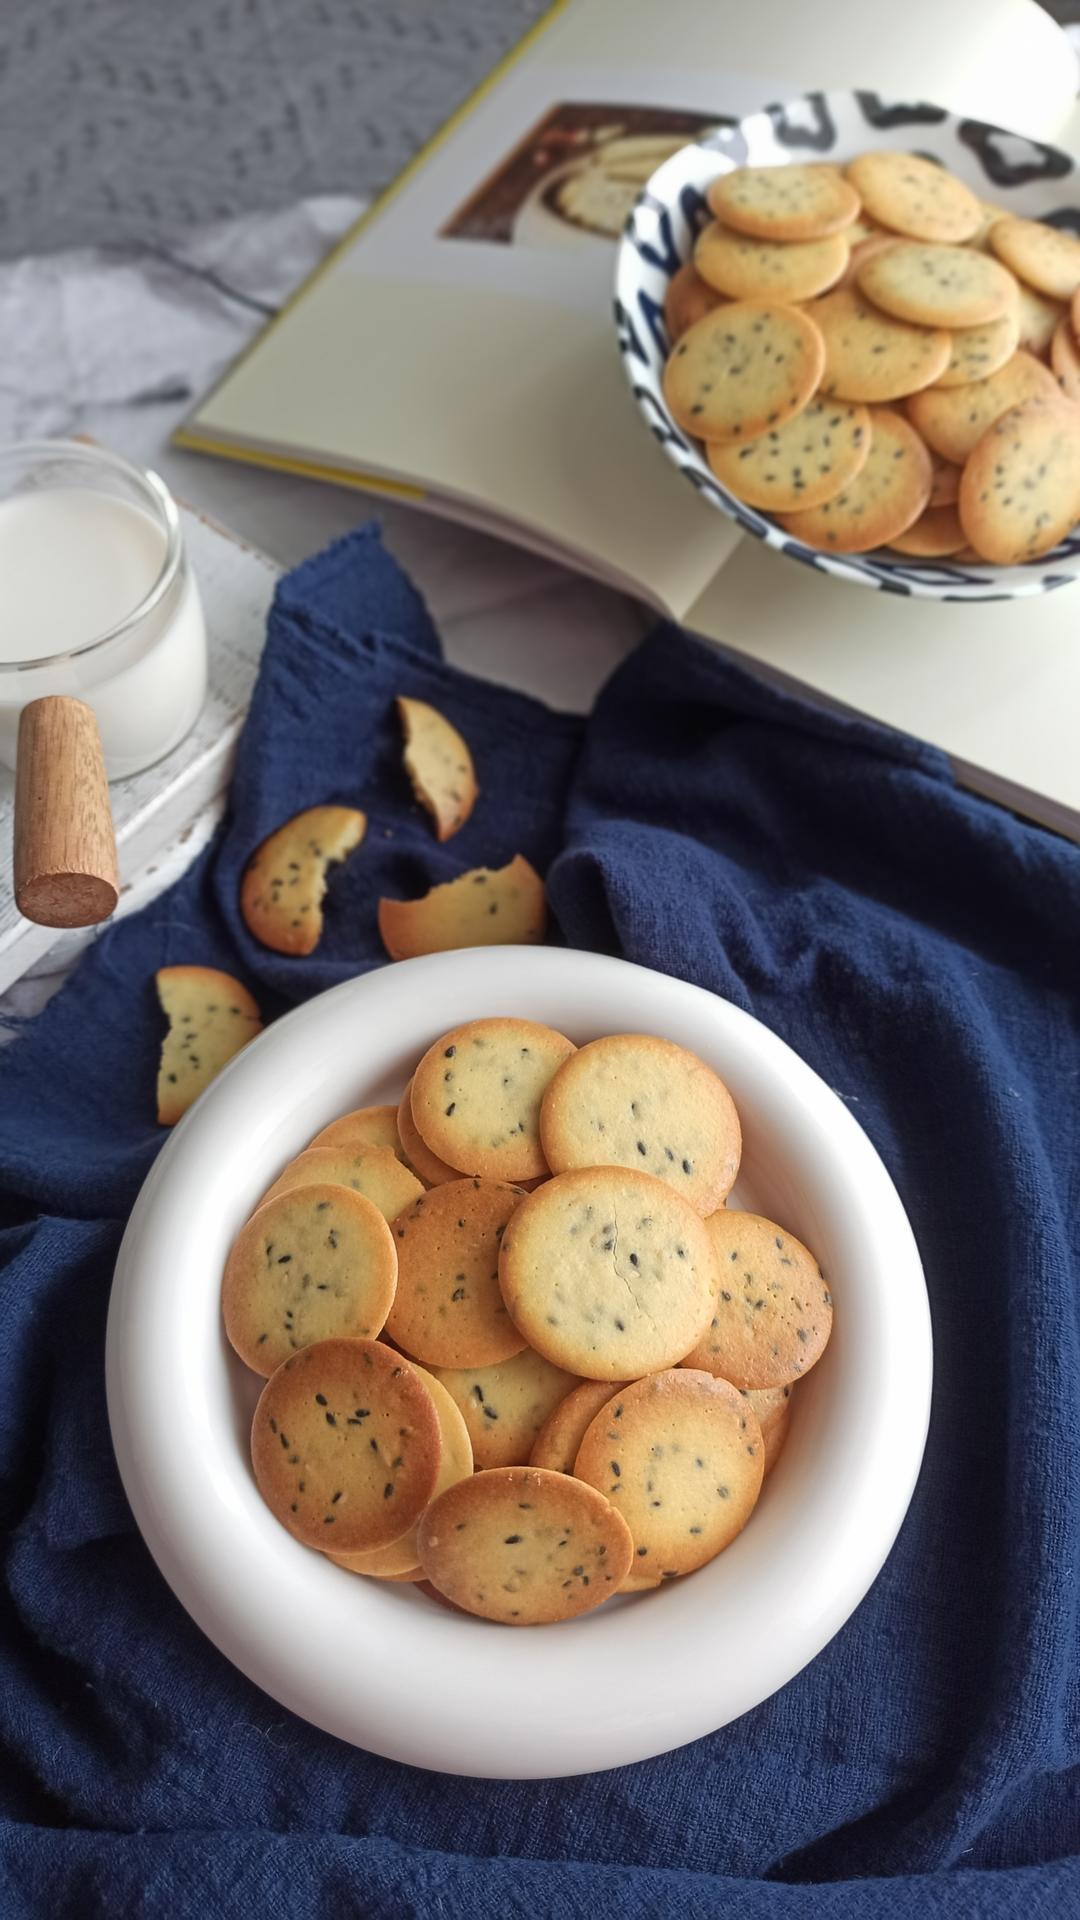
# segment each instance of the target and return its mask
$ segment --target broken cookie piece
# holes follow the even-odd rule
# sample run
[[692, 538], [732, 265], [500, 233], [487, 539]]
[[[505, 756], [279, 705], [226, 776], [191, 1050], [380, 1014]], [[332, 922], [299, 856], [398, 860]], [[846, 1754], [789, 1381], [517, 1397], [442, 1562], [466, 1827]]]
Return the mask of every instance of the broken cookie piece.
[[458, 948], [500, 944], [536, 944], [543, 939], [547, 919], [544, 883], [525, 857], [518, 855], [503, 869], [477, 868], [433, 888], [417, 901], [380, 900], [378, 908], [379, 933], [388, 952], [394, 960]]
[[479, 791], [470, 750], [462, 736], [437, 709], [424, 702], [399, 696], [396, 702], [405, 737], [404, 763], [416, 797], [434, 819], [438, 841], [446, 841], [464, 825], [473, 810]]
[[157, 1085], [157, 1116], [160, 1125], [171, 1126], [177, 1122], [224, 1065], [263, 1029], [258, 1005], [244, 986], [227, 973], [193, 964], [162, 968], [154, 975], [159, 1002], [170, 1023], [163, 1042]]
[[262, 841], [247, 866], [241, 883], [240, 912], [250, 932], [266, 947], [287, 955], [309, 955], [317, 945], [323, 930], [322, 902], [326, 891], [328, 866], [343, 859], [362, 842], [366, 829], [366, 817], [361, 811], [341, 806], [322, 806], [303, 810]]

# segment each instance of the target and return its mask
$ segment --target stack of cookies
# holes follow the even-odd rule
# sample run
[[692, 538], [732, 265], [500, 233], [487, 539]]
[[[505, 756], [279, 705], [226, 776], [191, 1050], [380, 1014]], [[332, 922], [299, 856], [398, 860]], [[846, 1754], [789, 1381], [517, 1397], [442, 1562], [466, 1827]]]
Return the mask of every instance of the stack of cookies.
[[736, 169], [717, 178], [707, 192], [713, 219], [699, 234], [692, 259], [671, 280], [664, 310], [672, 348], [664, 374], [665, 398], [677, 426], [703, 443], [709, 466], [726, 489], [812, 548], [844, 554], [886, 547], [907, 555], [1019, 564], [1049, 552], [1080, 518], [1080, 237], [984, 204], [948, 170], [911, 154], [876, 150], [841, 167], [821, 164]]
[[649, 1035], [615, 1035], [581, 1046], [539, 1022], [506, 1017], [472, 1021], [441, 1036], [420, 1059], [397, 1107], [365, 1107], [332, 1123], [281, 1173], [237, 1238], [223, 1276], [225, 1330], [242, 1360], [267, 1380], [254, 1417], [251, 1454], [261, 1495], [290, 1534], [354, 1574], [419, 1584], [431, 1597], [502, 1624], [547, 1624], [591, 1609], [613, 1594], [654, 1588], [706, 1565], [743, 1530], [786, 1437], [792, 1389], [822, 1354], [832, 1327], [832, 1299], [813, 1255], [779, 1224], [726, 1206], [740, 1163], [742, 1130], [728, 1088], [704, 1062], [675, 1043]]

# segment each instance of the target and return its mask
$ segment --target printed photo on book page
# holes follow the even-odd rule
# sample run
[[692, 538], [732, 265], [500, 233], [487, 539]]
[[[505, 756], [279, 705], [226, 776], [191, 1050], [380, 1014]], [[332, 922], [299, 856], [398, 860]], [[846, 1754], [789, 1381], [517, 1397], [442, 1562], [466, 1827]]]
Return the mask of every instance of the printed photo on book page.
[[588, 67], [542, 58], [538, 50], [509, 73], [441, 144], [438, 160], [415, 171], [369, 224], [363, 225], [297, 305], [199, 411], [199, 430], [226, 435], [230, 443], [415, 486], [439, 509], [568, 562], [677, 615], [699, 595], [737, 541], [737, 530], [690, 492], [655, 449], [625, 387], [611, 314], [617, 236], [635, 197], [661, 160], [709, 127], [737, 116], [769, 96], [764, 77], [719, 80], [713, 70], [606, 64]]
[[637, 197], [656, 168], [686, 144], [715, 126], [717, 117], [660, 108], [575, 102], [551, 108], [442, 227], [440, 236], [530, 247], [575, 247], [601, 240], [618, 240]]
[[729, 76], [668, 67], [662, 72], [610, 64], [602, 74], [534, 57], [509, 73], [495, 92], [479, 104], [444, 145], [441, 163], [420, 169], [399, 190], [385, 216], [373, 220], [340, 255], [333, 274], [402, 280], [465, 290], [478, 298], [500, 295], [588, 314], [594, 325], [609, 330], [616, 242], [635, 199], [659, 165], [682, 146], [771, 98], [765, 76]]

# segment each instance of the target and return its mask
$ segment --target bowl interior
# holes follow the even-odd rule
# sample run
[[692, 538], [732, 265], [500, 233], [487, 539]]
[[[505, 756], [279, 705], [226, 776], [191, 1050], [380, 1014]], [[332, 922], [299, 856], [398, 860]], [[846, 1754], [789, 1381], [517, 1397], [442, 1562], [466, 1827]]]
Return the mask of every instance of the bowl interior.
[[699, 446], [678, 429], [664, 402], [661, 378], [670, 343], [662, 311], [668, 280], [691, 255], [698, 231], [712, 218], [704, 195], [711, 180], [739, 165], [777, 165], [799, 161], [844, 162], [872, 148], [906, 149], [947, 166], [988, 203], [1080, 233], [1080, 177], [1075, 159], [1062, 151], [925, 103], [889, 103], [873, 92], [810, 93], [723, 125], [676, 153], [652, 175], [627, 224], [617, 255], [615, 316], [621, 357], [632, 391], [652, 435], [699, 494], [768, 546], [818, 571], [902, 595], [963, 600], [991, 600], [1030, 596], [1064, 586], [1080, 574], [1080, 532], [1076, 531], [1050, 553], [1022, 566], [1007, 567], [943, 560], [923, 561], [882, 552], [845, 556], [820, 553], [784, 530], [766, 515], [738, 500], [714, 477]]
[[[836, 1096], [781, 1041], [743, 1013], [702, 990], [605, 957], [554, 950], [493, 949], [398, 964], [344, 985], [277, 1023], [227, 1069], [161, 1152], [131, 1219], [114, 1281], [107, 1354], [110, 1415], [118, 1461], [139, 1526], [168, 1581], [201, 1627], [260, 1687], [319, 1726], [390, 1757], [441, 1770], [502, 1777], [547, 1776], [624, 1764], [693, 1739], [745, 1711], [796, 1673], [840, 1627], [879, 1569], [906, 1510], [922, 1454], [931, 1390], [928, 1310], [918, 1255], [896, 1192], [866, 1137]], [[745, 1155], [736, 1200], [785, 1224], [817, 1252], [837, 1299], [835, 1333], [824, 1358], [796, 1393], [789, 1443], [745, 1532], [720, 1558], [688, 1580], [553, 1628], [509, 1630], [441, 1610], [413, 1590], [355, 1578], [292, 1541], [260, 1502], [249, 1467], [248, 1428], [260, 1384], [234, 1358], [221, 1330], [220, 1276], [230, 1241], [266, 1185], [322, 1124], [353, 1105], [396, 1097], [422, 1049], [461, 1018], [524, 1012], [583, 1040], [611, 1031], [656, 1031], [695, 1049], [727, 1078], [745, 1125]], [[630, 1660], [636, 1677], [631, 1696], [612, 1679]], [[738, 1663], [709, 1657], [732, 1634]]]

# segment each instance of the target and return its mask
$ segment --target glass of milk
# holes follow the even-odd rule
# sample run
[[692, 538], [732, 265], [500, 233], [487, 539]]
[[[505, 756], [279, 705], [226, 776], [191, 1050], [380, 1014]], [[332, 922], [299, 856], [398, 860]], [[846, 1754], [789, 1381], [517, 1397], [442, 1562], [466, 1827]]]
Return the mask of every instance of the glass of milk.
[[98, 447], [58, 439], [0, 447], [0, 763], [14, 769], [19, 711], [31, 700], [54, 694], [74, 695], [95, 710], [110, 780], [136, 773], [169, 753], [193, 726], [205, 699], [207, 676], [206, 634], [197, 588], [185, 555], [177, 506], [159, 478]]

